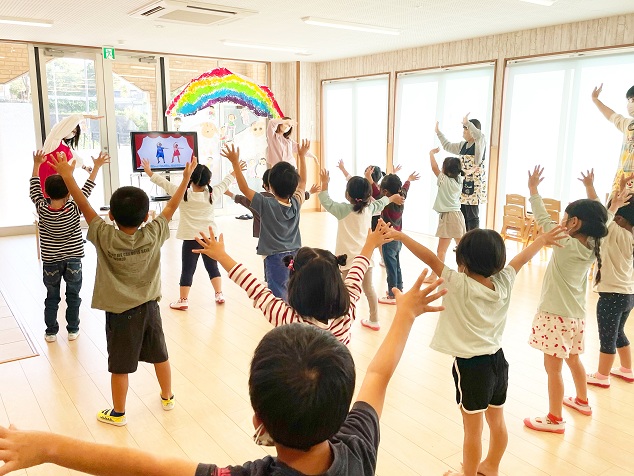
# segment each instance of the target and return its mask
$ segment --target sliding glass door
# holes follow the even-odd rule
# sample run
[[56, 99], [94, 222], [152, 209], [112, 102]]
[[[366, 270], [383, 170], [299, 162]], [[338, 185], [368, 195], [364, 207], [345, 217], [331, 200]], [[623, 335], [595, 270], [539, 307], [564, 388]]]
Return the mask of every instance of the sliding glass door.
[[[402, 176], [404, 180], [413, 170], [421, 173], [421, 180], [412, 184], [404, 213], [404, 229], [431, 235], [435, 234], [438, 222], [437, 214], [432, 208], [437, 192], [436, 178], [431, 169], [429, 161], [429, 150], [441, 146], [435, 132], [436, 121], [440, 122], [440, 129], [450, 142], [462, 142], [462, 119], [467, 114], [481, 122], [482, 130], [486, 137], [488, 146], [491, 127], [494, 73], [494, 65], [487, 65], [447, 71], [438, 71], [400, 74], [397, 79], [396, 92], [396, 107], [394, 143], [394, 163], [403, 166]], [[436, 157], [440, 167], [445, 157], [452, 156], [442, 149]], [[484, 166], [488, 172], [488, 147], [487, 149]], [[481, 216], [484, 216], [486, 205], [481, 205]]]

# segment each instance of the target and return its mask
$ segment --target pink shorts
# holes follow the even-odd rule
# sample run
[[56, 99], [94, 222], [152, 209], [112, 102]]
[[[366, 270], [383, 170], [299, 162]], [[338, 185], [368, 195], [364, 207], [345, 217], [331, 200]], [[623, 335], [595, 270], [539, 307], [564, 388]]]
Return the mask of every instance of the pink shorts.
[[534, 318], [532, 325], [532, 331], [528, 341], [530, 345], [546, 354], [561, 358], [567, 358], [571, 355], [584, 353], [585, 349], [585, 320], [560, 316], [538, 310]]

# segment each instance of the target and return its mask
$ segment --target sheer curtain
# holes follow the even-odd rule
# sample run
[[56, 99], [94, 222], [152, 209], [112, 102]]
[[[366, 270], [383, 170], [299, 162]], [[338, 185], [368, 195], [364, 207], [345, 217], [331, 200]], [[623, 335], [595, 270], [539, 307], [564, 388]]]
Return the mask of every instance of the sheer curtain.
[[353, 175], [363, 175], [365, 168], [369, 165], [375, 165], [385, 170], [386, 165], [389, 76], [384, 75], [367, 79], [361, 78], [323, 83], [324, 101], [324, 162], [331, 175], [329, 190], [331, 197], [338, 201], [344, 201], [346, 184], [343, 174], [337, 169], [338, 160], [343, 160], [348, 172]]
[[[403, 220], [404, 229], [431, 235], [435, 234], [438, 221], [437, 214], [432, 208], [437, 192], [436, 179], [429, 163], [429, 151], [440, 144], [434, 131], [436, 121], [440, 121], [440, 129], [451, 142], [462, 142], [462, 120], [465, 114], [470, 113], [470, 117], [480, 120], [483, 132], [487, 138], [487, 151], [485, 157], [485, 168], [488, 168], [488, 152], [492, 107], [494, 72], [494, 66], [489, 64], [463, 69], [402, 74], [397, 79], [396, 91], [397, 97], [396, 103], [394, 163], [404, 166], [400, 176], [404, 182], [411, 172], [416, 171], [421, 174], [421, 180], [412, 184], [405, 208]], [[451, 156], [441, 148], [441, 152], [435, 156], [440, 166], [445, 157]]]
[[505, 195], [515, 193], [528, 196], [527, 171], [539, 163], [545, 167], [545, 180], [540, 186], [541, 196], [562, 200], [562, 209], [571, 201], [585, 197], [585, 189], [577, 179], [581, 172], [594, 167], [596, 190], [602, 201], [609, 192], [616, 172], [623, 134], [603, 117], [591, 100], [593, 87], [605, 84], [599, 99], [616, 112], [627, 116], [625, 94], [634, 82], [634, 54], [619, 54], [513, 64], [509, 66], [503, 118], [496, 224], [500, 224]]

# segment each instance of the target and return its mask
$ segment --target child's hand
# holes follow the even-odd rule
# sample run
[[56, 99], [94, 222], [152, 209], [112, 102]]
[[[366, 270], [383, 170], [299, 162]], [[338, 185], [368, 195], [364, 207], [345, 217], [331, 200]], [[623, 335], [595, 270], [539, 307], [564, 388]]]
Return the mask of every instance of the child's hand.
[[39, 167], [44, 163], [46, 162], [46, 158], [44, 153], [43, 150], [38, 150], [35, 152], [33, 152], [33, 161], [35, 166]]
[[221, 152], [221, 156], [225, 157], [231, 162], [235, 169], [239, 164], [239, 158], [240, 154], [239, 147], [235, 148], [234, 144], [230, 144], [230, 148], [228, 144], [226, 144]]
[[[402, 231], [399, 231], [394, 229], [390, 227], [386, 233], [385, 236], [393, 241], [401, 241], [404, 234]], [[381, 217], [378, 222], [381, 223], [385, 223]]]
[[345, 168], [343, 160], [344, 159], [340, 159], [337, 164], [337, 167], [343, 172], [345, 172]]
[[538, 186], [544, 179], [542, 176], [544, 168], [537, 165], [534, 169], [532, 174], [529, 169], [528, 175], [529, 175], [528, 185], [530, 192], [531, 190], [531, 195], [537, 194], [537, 190]]
[[469, 121], [469, 117], [470, 113], [471, 112], [467, 113], [464, 117], [462, 121], [462, 124], [466, 126]]
[[397, 193], [398, 194], [394, 194], [389, 197], [389, 202], [391, 203], [395, 203], [398, 205], [403, 205], [404, 203], [405, 197]]
[[438, 120], [436, 123], [435, 129], [435, 133], [437, 134], [440, 133], [439, 124]]
[[438, 292], [431, 294], [438, 286], [444, 282], [443, 278], [438, 279], [423, 289], [424, 281], [428, 273], [428, 269], [425, 269], [419, 277], [413, 287], [405, 293], [403, 293], [395, 287], [392, 290], [396, 299], [397, 310], [397, 314], [404, 314], [413, 319], [421, 314], [429, 312], [439, 312], [445, 310], [444, 306], [430, 306], [429, 304], [447, 294], [448, 290], [444, 289]]
[[319, 192], [321, 189], [320, 185], [316, 184], [313, 184], [308, 192], [312, 195]]
[[620, 191], [613, 197], [611, 202], [610, 209], [615, 212], [622, 207], [628, 205], [630, 201], [632, 195], [632, 191], [628, 189], [625, 189]]
[[372, 174], [373, 174], [375, 168], [373, 166], [369, 166], [365, 168], [364, 174], [365, 178], [371, 183], [369, 184], [373, 184], [374, 182], [372, 178]]
[[420, 174], [416, 173], [418, 172], [414, 172], [408, 177], [408, 181], [412, 182], [420, 179]]
[[390, 229], [390, 225], [385, 223], [380, 219], [374, 231], [368, 230], [368, 234], [366, 240], [366, 245], [370, 245], [373, 249], [386, 243], [394, 241], [386, 236]]
[[298, 149], [298, 155], [302, 157], [306, 157], [304, 156], [309, 152], [310, 148], [310, 141], [306, 139], [303, 139], [301, 145]]
[[51, 164], [57, 173], [64, 178], [72, 177], [74, 167], [73, 167], [71, 162], [68, 162], [65, 152], [57, 152], [57, 157], [53, 157]]
[[150, 177], [154, 176], [153, 175], [153, 173], [151, 169], [150, 161], [147, 159], [142, 159], [142, 166], [145, 173]]
[[195, 253], [204, 254], [214, 259], [218, 260], [218, 258], [225, 254], [225, 250], [223, 234], [220, 234], [218, 242], [216, 240], [213, 231], [212, 227], [210, 225], [209, 230], [209, 237], [205, 236], [204, 232], [199, 232], [202, 238], [196, 237], [196, 241], [204, 248], [200, 249], [191, 250]]
[[542, 229], [540, 229], [536, 241], [540, 239], [542, 246], [549, 246], [564, 247], [558, 243], [561, 240], [568, 237], [567, 229], [563, 226], [559, 225], [547, 233], [542, 233]]
[[93, 161], [94, 168], [97, 169], [101, 168], [104, 164], [110, 163], [110, 157], [107, 153], [100, 152], [97, 158], [91, 157]]
[[434, 156], [436, 154], [440, 152], [440, 148], [438, 147], [429, 151], [430, 155]]
[[50, 433], [35, 431], [26, 431], [18, 430], [14, 425], [10, 425], [8, 429], [0, 425], [0, 451], [4, 464], [1, 470], [2, 474], [6, 474], [24, 468], [28, 468], [39, 465], [45, 462], [45, 457], [46, 449], [50, 440]]
[[396, 174], [402, 170], [403, 166], [401, 164], [397, 164], [399, 165], [394, 166], [393, 171], [394, 174]]
[[598, 87], [599, 88], [595, 87], [592, 93], [592, 99], [597, 101], [600, 94], [602, 91], [603, 83], [600, 83], [602, 84]]
[[[242, 172], [246, 171], [247, 167], [247, 163], [244, 161], [240, 161], [239, 163], [239, 167]], [[236, 171], [234, 170], [236, 169], [232, 170], [230, 174], [235, 177], [236, 175]]]
[[192, 156], [192, 160], [185, 165], [185, 168], [183, 172], [183, 180], [189, 181], [190, 178], [193, 172], [197, 166], [197, 158], [196, 156]]
[[633, 180], [634, 180], [634, 173], [628, 174], [623, 173], [620, 178], [619, 185], [619, 190], [623, 190], [627, 188], [627, 184]]
[[325, 169], [321, 169], [320, 173], [321, 187], [322, 190], [326, 190], [328, 189], [328, 185], [330, 180], [329, 171]]
[[591, 187], [593, 186], [594, 178], [594, 172], [592, 168], [591, 170], [586, 172], [586, 174], [585, 175], [582, 171], [581, 174], [582, 178], [577, 179], [582, 182], [585, 187]]

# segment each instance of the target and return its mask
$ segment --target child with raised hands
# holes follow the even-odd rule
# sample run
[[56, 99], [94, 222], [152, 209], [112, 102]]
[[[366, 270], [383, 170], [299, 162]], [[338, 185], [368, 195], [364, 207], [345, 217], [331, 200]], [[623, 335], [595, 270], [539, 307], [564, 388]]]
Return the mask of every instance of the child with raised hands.
[[[607, 235], [607, 226], [612, 220], [598, 198], [593, 186], [593, 177], [590, 173], [582, 178], [589, 198], [574, 201], [567, 206], [561, 223], [567, 230], [569, 237], [560, 241], [561, 247], [555, 247], [544, 276], [540, 300], [528, 341], [530, 345], [544, 353], [544, 364], [548, 377], [549, 411], [547, 416], [524, 418], [524, 424], [533, 430], [558, 433], [564, 433], [563, 404], [587, 416], [592, 414], [587, 395], [586, 373], [580, 358], [585, 349], [586, 304], [587, 274], [592, 264], [597, 260], [597, 269], [601, 271], [602, 265], [600, 249], [601, 239]], [[531, 174], [529, 170], [530, 202], [537, 225], [548, 232], [557, 226], [552, 221], [538, 193], [538, 186], [543, 180], [543, 168], [537, 165]], [[576, 397], [565, 397], [562, 367], [564, 359], [572, 374], [576, 391]], [[615, 201], [610, 207], [618, 206]], [[600, 282], [600, 272], [596, 278]]]
[[224, 148], [221, 154], [232, 163], [241, 192], [251, 203], [251, 207], [261, 218], [260, 236], [258, 241], [257, 254], [263, 256], [266, 281], [272, 293], [279, 298], [286, 299], [289, 270], [283, 263], [283, 259], [293, 256], [301, 247], [301, 237], [299, 228], [300, 210], [305, 200], [305, 191], [307, 174], [305, 157], [310, 147], [310, 141], [304, 140], [298, 151], [298, 170], [288, 162], [278, 162], [270, 169], [269, 178], [270, 191], [274, 197], [267, 197], [250, 189], [239, 167], [239, 148], [235, 148], [233, 144]]
[[130, 186], [119, 187], [111, 196], [109, 216], [118, 226], [108, 225], [94, 210], [76, 183], [72, 174], [73, 170], [64, 153], [59, 153], [52, 165], [62, 178], [89, 225], [87, 239], [95, 246], [97, 257], [97, 267], [91, 308], [105, 311], [108, 369], [111, 374], [111, 384], [113, 408], [101, 410], [97, 415], [98, 421], [118, 426], [127, 425], [126, 403], [129, 380], [128, 374], [137, 371], [139, 360], [153, 364], [161, 391], [159, 397], [163, 410], [173, 410], [175, 399], [171, 386], [171, 371], [158, 302], [161, 298], [161, 246], [171, 236], [168, 224], [178, 207], [197, 163], [195, 157], [184, 167], [182, 182], [159, 216], [142, 227], [149, 217], [149, 198], [142, 189]]
[[243, 265], [238, 263], [226, 253], [222, 234], [217, 242], [211, 228], [209, 238], [201, 232], [202, 239], [196, 238], [203, 248], [193, 252], [206, 254], [220, 263], [234, 282], [244, 289], [256, 308], [260, 309], [269, 322], [275, 326], [298, 322], [302, 322], [332, 332], [338, 340], [347, 345], [350, 341], [352, 326], [356, 317], [356, 304], [360, 297], [365, 274], [370, 265], [370, 258], [375, 248], [391, 240], [385, 237], [389, 227], [382, 222], [374, 232], [368, 231], [365, 243], [358, 256], [354, 258], [345, 278], [342, 278], [340, 267], [346, 265], [348, 257], [344, 255], [336, 256], [329, 251], [317, 248], [303, 247], [295, 254], [284, 257], [284, 264], [289, 269], [288, 296], [287, 301], [275, 297], [271, 290], [259, 282]]
[[5, 464], [0, 467], [0, 476], [44, 463], [51, 463], [78, 471], [99, 476], [137, 476], [142, 475], [165, 476], [251, 476], [319, 474], [338, 476], [373, 476], [376, 470], [380, 432], [380, 421], [389, 382], [401, 358], [414, 321], [419, 314], [443, 310], [442, 306], [435, 307], [430, 305], [447, 291], [434, 292], [441, 280], [421, 290], [426, 272], [422, 273], [412, 289], [403, 294], [396, 290], [397, 308], [391, 327], [368, 367], [355, 402], [351, 405], [355, 389], [355, 365], [350, 351], [330, 333], [311, 326], [292, 324], [273, 329], [259, 342], [251, 361], [249, 381], [250, 402], [253, 409], [254, 440], [260, 445], [275, 445], [276, 454], [237, 466], [220, 467], [162, 454], [151, 453], [134, 448], [92, 443], [48, 432], [19, 430], [0, 426], [0, 458]]
[[[227, 191], [235, 176], [235, 171], [230, 172], [218, 185], [210, 186], [212, 171], [205, 164], [198, 164], [192, 174], [179, 207], [180, 211], [180, 218], [176, 235], [177, 239], [183, 240], [182, 251], [182, 269], [180, 279], [180, 296], [178, 301], [170, 303], [170, 308], [178, 310], [188, 310], [188, 299], [198, 261], [199, 255], [192, 253], [192, 249], [200, 249], [195, 239], [198, 235], [198, 231], [211, 226], [218, 235], [218, 230], [215, 220], [215, 202]], [[215, 302], [222, 305], [225, 301], [222, 291], [222, 279], [216, 262], [203, 254], [203, 263], [215, 292]], [[142, 163], [145, 172], [155, 184], [164, 189], [166, 193], [173, 196], [179, 188], [178, 184], [166, 180], [163, 176], [152, 171], [149, 160], [143, 158]], [[240, 170], [246, 170], [246, 162], [239, 162]]]
[[[417, 257], [429, 266], [433, 272], [444, 279], [441, 289], [449, 291], [442, 301], [445, 309], [440, 313], [430, 348], [455, 357], [452, 371], [456, 389], [456, 400], [462, 414], [464, 427], [463, 467], [461, 472], [448, 471], [444, 476], [496, 475], [508, 442], [508, 436], [503, 411], [508, 385], [508, 364], [504, 356], [501, 344], [515, 278], [520, 269], [544, 246], [559, 246], [558, 242], [566, 237], [564, 227], [557, 227], [542, 235], [506, 265], [506, 249], [502, 237], [495, 230], [475, 229], [465, 234], [458, 245], [456, 256], [458, 271], [450, 269], [430, 250], [400, 231], [392, 230], [386, 235], [401, 242]], [[486, 458], [482, 461], [482, 446], [483, 414], [490, 428], [489, 450]]]
[[[82, 264], [81, 260], [84, 256], [84, 245], [80, 226], [81, 216], [80, 208], [74, 200], [70, 199], [70, 192], [60, 174], [47, 175], [44, 185], [40, 183], [40, 168], [48, 161], [43, 150], [38, 150], [33, 156], [34, 165], [30, 185], [30, 197], [35, 205], [38, 216], [38, 222], [41, 257], [43, 265], [43, 281], [47, 291], [45, 302], [44, 317], [46, 327], [45, 340], [50, 343], [56, 341], [59, 328], [57, 314], [61, 298], [60, 294], [61, 280], [66, 282], [66, 316], [68, 341], [76, 340], [80, 333], [79, 325], [80, 321], [79, 312], [81, 301], [79, 294], [82, 284]], [[111, 161], [107, 154], [100, 153], [97, 159], [93, 158], [93, 167], [88, 178], [81, 190], [84, 197], [89, 197], [95, 185], [94, 181], [101, 167]], [[45, 198], [42, 188], [49, 198]]]
[[[372, 217], [375, 213], [379, 213], [390, 203], [403, 204], [403, 196], [396, 194], [389, 197], [385, 196], [373, 202], [371, 195], [372, 191], [370, 183], [364, 178], [358, 176], [350, 177], [347, 182], [346, 193], [347, 203], [337, 203], [332, 200], [328, 191], [330, 176], [328, 171], [321, 169], [321, 191], [318, 196], [323, 208], [339, 220], [335, 250], [335, 255], [357, 256], [363, 248], [367, 235], [367, 231], [371, 226]], [[362, 286], [369, 304], [370, 314], [369, 319], [361, 319], [362, 325], [376, 331], [381, 330], [378, 315], [378, 298], [372, 282], [372, 269], [375, 263], [370, 259], [369, 265], [362, 282]], [[351, 260], [341, 267], [342, 275], [345, 281], [352, 264]]]
[[[600, 344], [599, 364], [597, 372], [587, 375], [587, 384], [605, 388], [609, 388], [611, 375], [622, 379], [630, 383], [634, 382], [630, 344], [624, 329], [628, 317], [634, 306], [634, 268], [633, 264], [634, 242], [633, 228], [634, 224], [634, 202], [629, 201], [631, 191], [627, 189], [627, 183], [634, 179], [634, 174], [621, 174], [620, 187], [613, 199], [619, 202], [613, 221], [608, 227], [608, 233], [601, 245], [601, 257], [602, 261], [601, 278], [596, 287], [599, 297], [596, 310]], [[621, 366], [612, 368], [617, 352]], [[607, 205], [612, 209], [612, 202]]]

